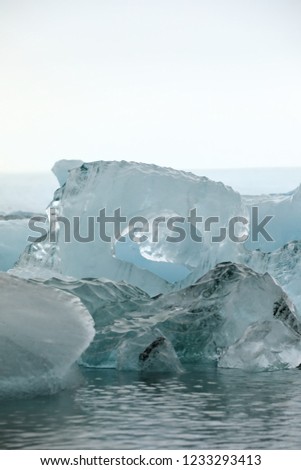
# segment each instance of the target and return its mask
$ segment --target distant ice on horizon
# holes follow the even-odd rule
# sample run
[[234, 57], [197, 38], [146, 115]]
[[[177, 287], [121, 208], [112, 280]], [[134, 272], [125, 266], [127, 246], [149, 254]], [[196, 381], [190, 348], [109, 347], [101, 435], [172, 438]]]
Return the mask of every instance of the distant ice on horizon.
[[259, 195], [264, 194], [287, 193], [294, 190], [296, 188], [301, 184], [301, 166], [299, 167], [289, 167], [259, 168], [225, 169], [189, 170], [198, 175], [206, 176], [211, 179], [217, 181], [221, 181], [225, 184], [230, 186], [235, 190], [239, 192], [243, 195]]
[[59, 185], [55, 176], [50, 170], [49, 173], [35, 174], [36, 173], [0, 174], [0, 214], [8, 214], [17, 211], [43, 213], [52, 199], [54, 191], [58, 188]]

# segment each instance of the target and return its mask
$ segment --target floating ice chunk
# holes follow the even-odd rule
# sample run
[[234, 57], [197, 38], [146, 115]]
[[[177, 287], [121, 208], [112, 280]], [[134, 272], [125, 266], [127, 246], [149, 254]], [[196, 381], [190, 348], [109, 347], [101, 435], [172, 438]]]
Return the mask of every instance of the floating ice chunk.
[[51, 389], [54, 385], [64, 378], [72, 365], [81, 355], [93, 339], [94, 333], [93, 320], [78, 298], [60, 290], [16, 278], [5, 273], [0, 273], [1, 308], [0, 313], [0, 396], [26, 392], [37, 393]]
[[[234, 216], [248, 215], [242, 201], [240, 195], [227, 186], [193, 174], [153, 165], [141, 164], [133, 162], [100, 161], [85, 164], [71, 170], [65, 183], [55, 195], [53, 203], [59, 216], [71, 223], [71, 242], [65, 240], [63, 222], [58, 222], [57, 242], [50, 244], [48, 240], [41, 240], [30, 247], [20, 262], [20, 267], [40, 266], [53, 268], [65, 275], [81, 278], [90, 277], [98, 278], [102, 277], [117, 281], [123, 280], [144, 290], [152, 295], [169, 290], [169, 284], [154, 273], [118, 258], [115, 254], [115, 243], [118, 238], [113, 223], [108, 222], [101, 229], [110, 241], [105, 241], [100, 235], [100, 226], [96, 223], [100, 213], [104, 208], [106, 216], [113, 217], [115, 210], [120, 210], [120, 215], [126, 218], [126, 222], [121, 222], [121, 233], [125, 230], [133, 217], [142, 217], [150, 223], [150, 231], [153, 235], [157, 230], [153, 223], [155, 219], [168, 217], [182, 217], [187, 221], [191, 210], [195, 210], [197, 216], [204, 220], [210, 217], [218, 217], [218, 223], [211, 224], [210, 234], [203, 227], [198, 231], [203, 237], [203, 243], [192, 242], [189, 232], [182, 244], [165, 240], [167, 231], [172, 238], [176, 234], [165, 227], [155, 246], [151, 243], [141, 248], [141, 256], [161, 263], [163, 252], [165, 262], [177, 265], [187, 272], [199, 265], [210, 251], [213, 266], [220, 248], [220, 244], [211, 242], [211, 237], [219, 235], [221, 227], [227, 227], [230, 219]], [[79, 237], [74, 236], [74, 217], [78, 217], [78, 232], [86, 241], [78, 241]], [[224, 242], [225, 250], [236, 250], [236, 245], [228, 237]], [[66, 180], [61, 173], [61, 169], [69, 168], [68, 161], [58, 164], [60, 182]], [[91, 220], [94, 221], [92, 239], [89, 230]], [[167, 271], [166, 266], [159, 266], [166, 276]]]
[[291, 330], [301, 338], [301, 324], [294, 306], [278, 284], [273, 279], [269, 274], [259, 274], [245, 266], [232, 263], [221, 263], [205, 275], [194, 284], [180, 291], [160, 296], [156, 305], [169, 310], [168, 317], [157, 325], [165, 336], [170, 339], [180, 359], [189, 361], [203, 357], [218, 359], [219, 355], [239, 339], [250, 325], [256, 322], [280, 320], [287, 329]]
[[[146, 367], [162, 369], [177, 370], [178, 359], [183, 363], [198, 363], [209, 360], [217, 361], [222, 357], [226, 358], [228, 349], [238, 342], [245, 347], [245, 341], [249, 342], [248, 329], [254, 325], [269, 325], [278, 332], [278, 349], [281, 353], [282, 361], [271, 360], [272, 367], [282, 366], [287, 352], [291, 350], [291, 337], [294, 344], [294, 361], [287, 362], [292, 366], [296, 362], [301, 363], [301, 350], [298, 345], [301, 337], [301, 323], [298, 318], [296, 309], [282, 289], [269, 274], [258, 274], [248, 267], [228, 262], [219, 264], [195, 283], [181, 290], [164, 294], [151, 298], [140, 290], [124, 283], [105, 282], [100, 280], [83, 280], [71, 283], [58, 280], [49, 280], [48, 283], [79, 296], [95, 320], [96, 337], [81, 357], [81, 364], [90, 367], [129, 369], [140, 369], [144, 362]], [[273, 358], [273, 343], [261, 335], [258, 340], [262, 342], [264, 349], [260, 356]], [[250, 368], [254, 365], [254, 358], [250, 353]], [[244, 368], [248, 366], [247, 362], [241, 361], [240, 366]], [[225, 358], [222, 366], [227, 367]], [[155, 342], [162, 337], [163, 341]], [[279, 322], [284, 328], [278, 327]]]
[[218, 365], [225, 368], [239, 368], [256, 371], [273, 370], [288, 368], [294, 368], [300, 366], [301, 350], [301, 343], [300, 336], [289, 329], [280, 321], [266, 321], [262, 322], [258, 321], [248, 327], [240, 339], [228, 348], [219, 360]]

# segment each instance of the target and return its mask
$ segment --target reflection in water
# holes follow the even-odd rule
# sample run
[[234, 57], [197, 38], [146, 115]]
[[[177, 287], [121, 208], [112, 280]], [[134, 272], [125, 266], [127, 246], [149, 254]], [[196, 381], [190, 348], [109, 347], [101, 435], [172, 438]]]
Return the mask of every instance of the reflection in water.
[[282, 371], [267, 373], [249, 373], [241, 371], [210, 368], [195, 368], [181, 375], [124, 373], [111, 370], [81, 370], [85, 380], [77, 389], [66, 390], [56, 395], [23, 400], [11, 400], [0, 403], [0, 448], [5, 449], [11, 448], [76, 449], [195, 449], [221, 449], [225, 448], [240, 449], [260, 448], [265, 449], [301, 449], [301, 405], [300, 400], [301, 374], [299, 370]]

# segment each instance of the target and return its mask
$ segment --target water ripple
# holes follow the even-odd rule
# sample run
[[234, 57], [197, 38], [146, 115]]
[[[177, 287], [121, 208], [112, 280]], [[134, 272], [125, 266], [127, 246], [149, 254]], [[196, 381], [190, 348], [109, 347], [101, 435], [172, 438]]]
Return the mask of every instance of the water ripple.
[[82, 371], [86, 381], [78, 389], [66, 390], [57, 395], [26, 400], [13, 400], [0, 403], [0, 449], [40, 448], [47, 449], [168, 449], [225, 448], [248, 449], [300, 449], [301, 405], [299, 397], [301, 382], [301, 371], [282, 371], [270, 373], [246, 373], [241, 371], [208, 369], [195, 369], [179, 376], [156, 374], [145, 376], [134, 373], [122, 373], [114, 371]]

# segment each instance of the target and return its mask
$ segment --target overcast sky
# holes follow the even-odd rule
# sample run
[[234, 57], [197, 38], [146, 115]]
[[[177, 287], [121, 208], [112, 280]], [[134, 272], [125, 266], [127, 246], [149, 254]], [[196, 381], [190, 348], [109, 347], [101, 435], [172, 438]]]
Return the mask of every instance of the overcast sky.
[[299, 166], [301, 161], [301, 0], [293, 0], [25, 0], [0, 0], [0, 171], [48, 171], [59, 158], [77, 158], [89, 161], [103, 159], [125, 159], [181, 168], [219, 168], [269, 166]]

